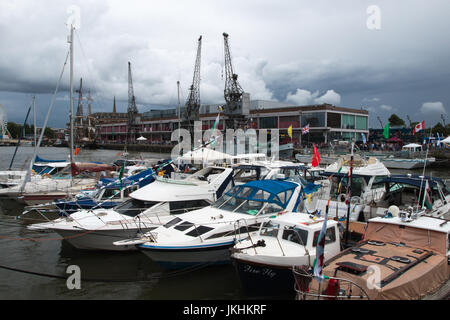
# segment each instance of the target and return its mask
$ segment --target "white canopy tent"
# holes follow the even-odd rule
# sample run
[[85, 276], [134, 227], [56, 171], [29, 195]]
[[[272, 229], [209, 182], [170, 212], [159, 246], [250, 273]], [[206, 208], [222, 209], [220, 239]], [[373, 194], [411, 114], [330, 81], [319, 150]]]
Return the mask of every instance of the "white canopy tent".
[[187, 153], [180, 157], [178, 159], [182, 161], [186, 161], [203, 162], [201, 163], [210, 162], [222, 162], [233, 158], [231, 155], [207, 148], [201, 148], [196, 150], [187, 152]]
[[412, 143], [405, 145], [401, 148], [405, 151], [420, 151], [422, 150], [422, 146], [418, 144]]

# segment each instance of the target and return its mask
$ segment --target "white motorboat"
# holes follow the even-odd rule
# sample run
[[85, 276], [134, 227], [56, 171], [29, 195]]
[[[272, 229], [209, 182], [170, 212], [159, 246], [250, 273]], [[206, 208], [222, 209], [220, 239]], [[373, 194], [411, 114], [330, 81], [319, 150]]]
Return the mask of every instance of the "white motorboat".
[[[52, 176], [44, 174], [38, 178], [33, 179], [28, 182], [8, 188], [0, 189], [0, 197], [12, 198], [19, 202], [22, 202], [29, 206], [33, 206], [51, 202], [55, 200], [74, 196], [83, 190], [94, 188], [97, 181], [97, 177], [93, 176], [93, 172], [115, 170], [115, 168], [105, 164], [87, 163], [77, 163], [75, 164], [67, 166], [59, 172]], [[72, 176], [73, 167], [78, 171], [76, 175]]]
[[111, 209], [80, 210], [67, 217], [63, 217], [49, 222], [32, 225], [28, 228], [35, 230], [51, 230], [59, 234], [77, 249], [98, 250], [112, 250], [116, 251], [131, 250], [136, 250], [135, 245], [123, 246], [114, 246], [113, 241], [132, 238], [138, 235], [154, 229], [172, 219], [176, 215], [192, 210], [201, 208], [209, 205], [232, 186], [232, 168], [208, 167], [197, 172], [184, 180], [176, 180], [159, 177], [153, 182], [129, 195], [129, 200]]
[[[39, 181], [43, 175], [47, 176], [51, 176], [59, 172], [63, 169], [67, 167], [71, 163], [65, 161], [63, 162], [57, 161], [59, 162], [37, 162], [33, 164], [32, 172], [31, 181]], [[0, 189], [4, 189], [20, 185], [24, 181], [27, 171], [25, 170], [8, 170], [4, 171], [0, 171]]]
[[[324, 218], [313, 217], [304, 213], [290, 212], [272, 218], [268, 218], [261, 226], [258, 234], [236, 244], [231, 250], [231, 258], [239, 276], [243, 290], [248, 297], [265, 297], [288, 296], [294, 297], [294, 278], [292, 272], [292, 266], [313, 266], [316, 255], [317, 240], [323, 226]], [[324, 259], [329, 259], [340, 252], [340, 235], [337, 221], [328, 220], [326, 227]]]
[[404, 158], [396, 157], [392, 155], [382, 159], [383, 164], [388, 168], [399, 169], [407, 169], [407, 170], [423, 168], [423, 167], [435, 162], [435, 158], [434, 157], [430, 157], [426, 159], [424, 158]]
[[302, 198], [302, 184], [288, 181], [266, 180], [259, 180], [236, 186], [224, 195], [211, 206], [189, 212], [175, 217], [164, 225], [138, 238], [115, 242], [116, 246], [135, 245], [150, 258], [168, 269], [214, 264], [231, 263], [229, 249], [235, 245], [236, 241], [241, 241], [258, 230], [262, 221], [269, 216], [273, 216], [285, 211], [296, 211], [298, 205]]
[[424, 210], [424, 214], [429, 216], [440, 217], [444, 216], [450, 212], [450, 190], [445, 181], [439, 178], [427, 176], [421, 176], [408, 174], [406, 175], [392, 175], [377, 181], [375, 185], [384, 186], [386, 191], [382, 198], [379, 199], [366, 208], [366, 216], [373, 217], [380, 216], [384, 216], [391, 206], [395, 206], [403, 210], [407, 210], [410, 208], [420, 208]]
[[384, 164], [387, 168], [402, 169], [408, 170], [413, 169], [423, 168], [431, 164], [437, 160], [433, 157], [427, 157], [421, 145], [413, 143], [411, 143], [403, 146], [401, 151], [391, 155], [386, 156], [381, 159]]
[[350, 220], [355, 221], [367, 221], [367, 212], [369, 204], [382, 198], [386, 190], [384, 185], [375, 183], [390, 175], [390, 171], [386, 168], [382, 162], [372, 156], [367, 159], [362, 158], [356, 153], [353, 159], [352, 168], [350, 204], [347, 201], [347, 188], [348, 176], [351, 164], [351, 155], [342, 156], [339, 160], [325, 168], [325, 170], [322, 175], [329, 178], [321, 181], [322, 187], [313, 197], [312, 201], [305, 202], [305, 212], [312, 212], [319, 209], [323, 213], [330, 198], [329, 213], [330, 217], [337, 217], [340, 219], [345, 219], [350, 205]]

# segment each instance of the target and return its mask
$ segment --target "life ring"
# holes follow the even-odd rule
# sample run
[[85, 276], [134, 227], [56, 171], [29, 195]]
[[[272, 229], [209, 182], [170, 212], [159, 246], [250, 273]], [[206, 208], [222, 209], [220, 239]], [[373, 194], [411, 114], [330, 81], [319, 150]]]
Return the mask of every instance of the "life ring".
[[50, 177], [49, 173], [45, 173], [42, 175], [42, 179], [46, 178], [50, 178]]
[[341, 202], [345, 202], [347, 197], [347, 195], [343, 193], [342, 193], [338, 195], [338, 201]]

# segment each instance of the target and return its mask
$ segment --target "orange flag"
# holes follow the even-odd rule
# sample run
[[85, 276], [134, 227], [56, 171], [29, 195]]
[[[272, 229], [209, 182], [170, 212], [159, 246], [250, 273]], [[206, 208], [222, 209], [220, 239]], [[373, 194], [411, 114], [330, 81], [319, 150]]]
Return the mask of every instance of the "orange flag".
[[321, 160], [319, 153], [315, 145], [313, 145], [313, 150], [312, 165], [313, 167], [317, 167], [319, 164]]

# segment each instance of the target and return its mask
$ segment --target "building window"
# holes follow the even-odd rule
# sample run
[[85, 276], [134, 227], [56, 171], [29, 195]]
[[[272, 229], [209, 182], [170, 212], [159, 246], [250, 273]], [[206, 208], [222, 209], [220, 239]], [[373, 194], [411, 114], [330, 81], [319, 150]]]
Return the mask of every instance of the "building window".
[[271, 128], [278, 128], [278, 121], [277, 117], [263, 117], [265, 118], [260, 118], [260, 128], [266, 128], [264, 129]]
[[355, 117], [354, 115], [350, 115], [342, 114], [342, 118], [341, 125], [342, 123], [342, 128], [347, 129], [355, 129]]
[[302, 128], [308, 124], [312, 127], [325, 127], [325, 112], [315, 112], [311, 113], [303, 113], [301, 117]]
[[347, 141], [351, 141], [354, 137], [355, 139], [355, 135], [354, 132], [343, 132], [342, 135], [342, 139]]
[[356, 129], [363, 130], [367, 130], [367, 117], [363, 116], [356, 116]]
[[341, 128], [341, 115], [338, 113], [327, 112], [327, 127], [336, 128]]
[[279, 118], [279, 127], [282, 128], [289, 128], [292, 124], [292, 128], [299, 128], [300, 126], [300, 120], [298, 116], [283, 116]]

